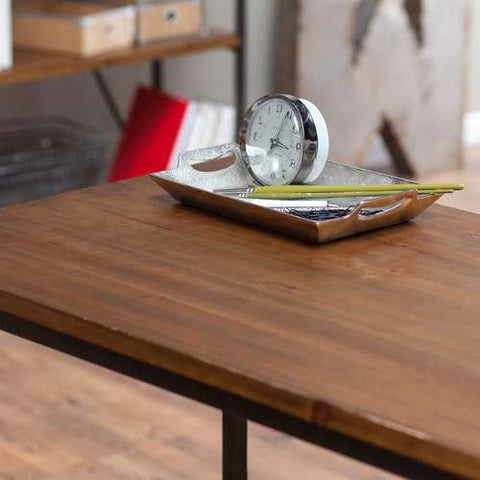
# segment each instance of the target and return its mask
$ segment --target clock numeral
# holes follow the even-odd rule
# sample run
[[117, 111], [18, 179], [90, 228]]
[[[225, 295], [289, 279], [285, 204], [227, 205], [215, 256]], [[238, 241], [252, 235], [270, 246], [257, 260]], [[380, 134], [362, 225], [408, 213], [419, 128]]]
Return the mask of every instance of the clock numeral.
[[276, 112], [278, 113], [282, 113], [283, 111], [283, 105], [279, 104], [277, 104], [276, 108]]
[[291, 168], [295, 168], [296, 164], [296, 162], [293, 158], [290, 163]]
[[259, 120], [258, 124], [261, 125], [263, 125], [262, 118], [263, 117], [259, 116]]
[[300, 142], [299, 141], [296, 145], [296, 150], [299, 151], [302, 149], [302, 146]]
[[299, 133], [299, 131], [297, 125], [294, 124], [293, 127], [293, 132], [295, 135]]
[[254, 141], [257, 141], [259, 136], [258, 133], [259, 132], [255, 132], [253, 137]]
[[274, 172], [272, 172], [270, 176], [272, 180], [275, 180], [276, 176]]
[[282, 177], [285, 181], [286, 177], [286, 171], [284, 170], [282, 170]]
[[287, 111], [286, 118], [290, 120], [291, 120], [293, 116], [291, 111], [289, 111], [288, 113]]
[[272, 114], [271, 113], [271, 106], [269, 106], [268, 109], [268, 115]]

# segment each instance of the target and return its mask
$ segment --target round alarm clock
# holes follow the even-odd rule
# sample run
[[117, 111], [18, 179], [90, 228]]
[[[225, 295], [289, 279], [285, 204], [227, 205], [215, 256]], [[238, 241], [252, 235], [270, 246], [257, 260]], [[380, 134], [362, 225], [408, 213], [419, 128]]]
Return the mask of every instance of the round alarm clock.
[[325, 120], [318, 108], [309, 101], [285, 94], [272, 94], [261, 98], [253, 104], [246, 114], [241, 125], [239, 135], [239, 142], [242, 153], [242, 157], [250, 173], [257, 182], [262, 185], [278, 185], [306, 183], [312, 182], [319, 176], [326, 164], [329, 148], [329, 137]]

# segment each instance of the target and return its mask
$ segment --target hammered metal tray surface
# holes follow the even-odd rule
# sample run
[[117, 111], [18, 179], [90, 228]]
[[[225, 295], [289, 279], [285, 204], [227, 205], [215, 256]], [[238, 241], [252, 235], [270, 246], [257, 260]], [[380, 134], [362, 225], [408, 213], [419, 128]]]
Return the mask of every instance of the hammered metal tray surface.
[[[439, 199], [442, 195], [418, 195], [416, 191], [408, 191], [386, 197], [365, 197], [331, 200], [337, 205], [353, 208], [346, 216], [332, 220], [313, 221], [246, 202], [242, 200], [213, 193], [213, 190], [246, 187], [255, 183], [241, 159], [241, 152], [236, 144], [228, 144], [222, 146], [187, 152], [180, 157], [178, 168], [152, 174], [152, 179], [177, 200], [187, 205], [232, 218], [253, 225], [314, 243], [323, 243], [364, 232], [394, 225], [413, 219]], [[378, 184], [415, 183], [407, 180], [333, 162], [328, 162], [320, 177], [312, 184], [325, 185]], [[198, 171], [198, 165], [210, 159], [228, 156], [234, 158], [235, 162], [226, 168], [215, 171]], [[368, 209], [375, 209], [379, 212], [369, 216], [363, 213]]]

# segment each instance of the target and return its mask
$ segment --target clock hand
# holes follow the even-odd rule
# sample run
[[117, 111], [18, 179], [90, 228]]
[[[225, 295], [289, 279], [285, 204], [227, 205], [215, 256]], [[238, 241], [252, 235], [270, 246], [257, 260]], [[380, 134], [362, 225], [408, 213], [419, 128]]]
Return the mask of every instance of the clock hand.
[[288, 150], [288, 146], [287, 148], [279, 139], [280, 135], [284, 127], [288, 117], [288, 112], [287, 112], [279, 128], [275, 137], [270, 139], [270, 150], [271, 152], [275, 145], [276, 146], [280, 146]]
[[279, 140], [275, 139], [272, 139], [271, 141], [273, 145], [274, 146], [278, 146], [283, 148], [287, 150], [289, 150], [289, 148]]
[[280, 127], [274, 140], [279, 141], [280, 134], [282, 131], [284, 127], [288, 117], [288, 111], [284, 118]]

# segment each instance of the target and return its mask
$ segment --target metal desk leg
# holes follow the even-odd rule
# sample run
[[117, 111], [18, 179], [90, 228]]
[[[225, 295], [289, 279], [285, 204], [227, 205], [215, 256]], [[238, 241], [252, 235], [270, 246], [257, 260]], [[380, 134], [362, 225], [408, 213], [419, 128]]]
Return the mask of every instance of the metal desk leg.
[[247, 419], [225, 410], [223, 412], [223, 480], [247, 480]]

